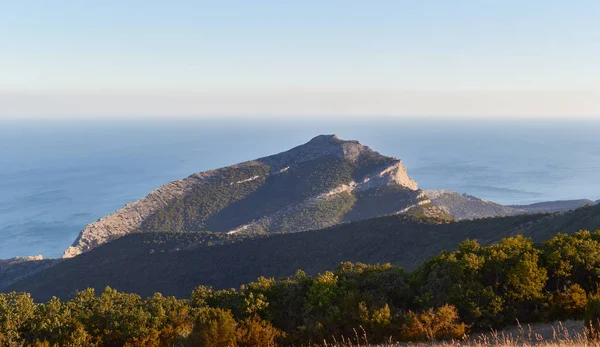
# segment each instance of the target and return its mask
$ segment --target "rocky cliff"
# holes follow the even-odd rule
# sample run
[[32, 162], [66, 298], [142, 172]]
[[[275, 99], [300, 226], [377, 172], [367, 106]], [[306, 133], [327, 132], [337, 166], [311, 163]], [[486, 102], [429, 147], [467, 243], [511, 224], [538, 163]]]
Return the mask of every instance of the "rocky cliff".
[[174, 198], [182, 196], [194, 186], [202, 183], [202, 181], [189, 177], [185, 179], [171, 182], [153, 191], [142, 199], [127, 205], [114, 213], [88, 225], [82, 230], [73, 244], [64, 253], [63, 258], [70, 258], [104, 243], [129, 233], [137, 229], [141, 224], [143, 220], [157, 211], [164, 207]]
[[334, 135], [320, 135], [306, 143], [285, 152], [223, 168], [194, 174], [184, 179], [171, 182], [153, 191], [145, 197], [85, 227], [71, 247], [66, 250], [63, 257], [69, 258], [90, 250], [99, 245], [133, 232], [176, 231], [208, 231], [239, 233], [293, 232], [324, 227], [355, 220], [369, 218], [384, 214], [407, 213], [412, 207], [426, 205], [429, 201], [418, 189], [417, 183], [409, 177], [402, 162], [395, 158], [383, 156], [357, 141], [345, 141]]

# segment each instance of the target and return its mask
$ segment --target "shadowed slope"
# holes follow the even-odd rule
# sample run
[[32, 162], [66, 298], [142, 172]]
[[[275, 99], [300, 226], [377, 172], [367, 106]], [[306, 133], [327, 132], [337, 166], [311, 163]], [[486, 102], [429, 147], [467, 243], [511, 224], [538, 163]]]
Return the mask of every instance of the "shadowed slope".
[[328, 229], [291, 234], [279, 234], [237, 241], [232, 235], [210, 233], [213, 246], [206, 246], [206, 241], [195, 247], [189, 245], [198, 244], [197, 234], [165, 233], [140, 233], [121, 238], [75, 258], [66, 260], [56, 266], [17, 283], [7, 289], [31, 292], [34, 297], [45, 301], [52, 296], [67, 297], [76, 291], [89, 287], [100, 289], [109, 286], [125, 291], [148, 295], [156, 292], [184, 297], [198, 284], [211, 285], [217, 288], [235, 287], [261, 276], [278, 277], [292, 275], [298, 268], [313, 274], [334, 268], [341, 261], [372, 263], [393, 263], [411, 270], [426, 259], [446, 249], [451, 250], [466, 238], [476, 239], [483, 245], [492, 244], [505, 237], [523, 234], [538, 242], [552, 237], [558, 232], [572, 233], [582, 229], [600, 229], [600, 206], [582, 208], [570, 213], [530, 215], [446, 223], [431, 219], [398, 215], [381, 217], [337, 226]]

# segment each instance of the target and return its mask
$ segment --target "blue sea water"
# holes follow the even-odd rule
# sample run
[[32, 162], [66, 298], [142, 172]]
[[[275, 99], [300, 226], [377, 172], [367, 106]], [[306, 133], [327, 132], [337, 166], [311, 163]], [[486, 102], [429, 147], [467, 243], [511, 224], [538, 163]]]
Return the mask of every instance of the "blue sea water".
[[41, 254], [47, 257], [59, 257], [85, 225], [142, 197], [153, 189], [172, 180], [186, 177], [192, 173], [229, 165], [282, 151], [303, 143], [318, 134], [334, 133], [345, 139], [356, 139], [382, 153], [403, 159], [409, 173], [419, 184], [421, 188], [450, 189], [507, 204], [521, 204], [550, 200], [583, 198], [600, 199], [600, 121], [498, 120], [435, 119], [388, 119], [366, 117], [361, 119], [287, 120], [238, 120], [234, 121], [204, 120], [69, 122], [62, 121], [28, 122], [0, 121], [0, 258]]

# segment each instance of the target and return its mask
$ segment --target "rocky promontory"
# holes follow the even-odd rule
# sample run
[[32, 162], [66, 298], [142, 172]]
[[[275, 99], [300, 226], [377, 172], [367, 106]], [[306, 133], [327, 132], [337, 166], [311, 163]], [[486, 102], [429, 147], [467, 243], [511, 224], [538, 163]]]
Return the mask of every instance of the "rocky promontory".
[[[64, 253], [63, 258], [70, 258], [129, 233], [149, 231], [213, 231], [292, 232], [334, 225], [354, 218], [370, 218], [381, 214], [398, 213], [418, 203], [421, 196], [416, 182], [409, 177], [404, 166], [400, 160], [382, 155], [357, 141], [345, 141], [334, 135], [320, 135], [306, 143], [281, 153], [219, 169], [194, 174], [186, 178], [165, 184], [138, 201], [129, 204], [121, 209], [86, 226], [72, 245]], [[397, 197], [394, 204], [382, 204], [382, 209], [364, 208], [359, 201], [366, 191], [386, 190], [388, 195]]]

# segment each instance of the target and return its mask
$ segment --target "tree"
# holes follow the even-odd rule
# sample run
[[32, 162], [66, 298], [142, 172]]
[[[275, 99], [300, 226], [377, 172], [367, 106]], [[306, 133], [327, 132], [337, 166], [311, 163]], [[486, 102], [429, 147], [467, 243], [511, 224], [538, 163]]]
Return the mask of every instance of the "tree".
[[364, 328], [368, 337], [369, 337], [370, 342], [378, 343], [383, 341], [392, 334], [390, 327], [392, 320], [391, 310], [387, 304], [380, 308], [373, 308], [369, 309], [365, 303], [361, 302], [358, 307], [360, 318], [360, 326]]
[[99, 342], [106, 346], [120, 346], [133, 339], [145, 337], [150, 331], [149, 323], [150, 315], [145, 310], [140, 295], [121, 293], [109, 287], [107, 287], [100, 296], [96, 297], [93, 290], [84, 291], [79, 293], [73, 301], [71, 306], [74, 308], [74, 313], [83, 324], [88, 332]]
[[179, 300], [174, 297], [163, 297], [160, 293], [156, 293], [152, 297], [145, 300], [144, 304], [144, 308], [148, 313], [150, 317], [150, 326], [153, 334], [157, 331], [159, 344], [161, 346], [180, 344], [191, 332], [193, 327], [193, 317], [187, 300]]
[[368, 265], [360, 263], [353, 264], [349, 262], [344, 262], [339, 265], [335, 274], [339, 279], [339, 286], [345, 291], [356, 291], [369, 298], [371, 303], [379, 306], [390, 305], [395, 310], [406, 309], [411, 301], [410, 294], [410, 289], [406, 275], [403, 269], [400, 267], [387, 264]]
[[482, 284], [491, 287], [495, 294], [501, 297], [504, 303], [503, 316], [497, 319], [497, 323], [504, 324], [513, 322], [518, 317], [524, 321], [530, 321], [540, 316], [543, 303], [543, 291], [547, 278], [547, 272], [539, 263], [539, 250], [535, 248], [531, 240], [520, 235], [516, 237], [502, 239], [500, 243], [481, 249], [485, 262], [481, 270]]
[[29, 294], [25, 293], [18, 293], [12, 292], [7, 294], [0, 294], [0, 345], [5, 346], [17, 346], [21, 345], [27, 332], [27, 328], [32, 325], [35, 314], [35, 305], [33, 300]]
[[543, 264], [548, 269], [549, 279], [548, 285], [555, 291], [561, 291], [570, 285], [575, 283], [578, 284], [587, 291], [594, 291], [596, 288], [596, 283], [600, 281], [600, 243], [598, 240], [600, 233], [596, 232], [591, 234], [589, 231], [580, 231], [571, 236], [560, 233], [543, 244]]
[[38, 340], [47, 342], [51, 345], [55, 345], [73, 347], [78, 347], [91, 346], [95, 345], [92, 338], [87, 332], [83, 326], [74, 316], [67, 304], [63, 303], [58, 298], [52, 298], [49, 302], [36, 305], [35, 312], [35, 319], [32, 320], [28, 329], [28, 341]]
[[192, 308], [196, 308], [215, 307], [230, 310], [234, 316], [239, 317], [242, 315], [242, 309], [244, 302], [244, 294], [233, 289], [223, 290], [214, 290], [210, 287], [204, 286], [200, 286], [192, 291], [190, 299]]
[[316, 339], [320, 340], [327, 335], [336, 334], [342, 319], [342, 312], [340, 308], [339, 301], [341, 298], [341, 292], [338, 286], [338, 277], [332, 272], [328, 271], [316, 277], [307, 294], [305, 308], [305, 321], [308, 328]]
[[260, 313], [260, 317], [271, 322], [276, 329], [287, 332], [286, 338], [286, 342], [292, 345], [298, 345], [303, 343], [307, 340], [302, 327], [305, 324], [306, 298], [314, 280], [299, 269], [293, 277], [282, 279], [268, 285], [260, 285], [260, 289], [253, 286], [251, 283], [246, 289], [252, 292], [258, 291], [258, 293], [264, 295], [269, 305]]
[[189, 346], [210, 347], [232, 347], [236, 346], [236, 322], [229, 311], [218, 308], [205, 308], [200, 311], [195, 323], [193, 330], [188, 339]]
[[482, 277], [486, 259], [483, 248], [475, 240], [465, 240], [459, 246], [456, 252], [444, 252], [439, 256], [428, 261], [413, 273], [412, 280], [415, 292], [415, 300], [419, 308], [425, 309], [439, 307], [449, 304], [457, 308], [458, 312], [464, 321], [484, 327], [495, 324], [496, 318], [503, 309], [504, 305], [504, 300], [494, 289], [490, 284], [484, 282]]

